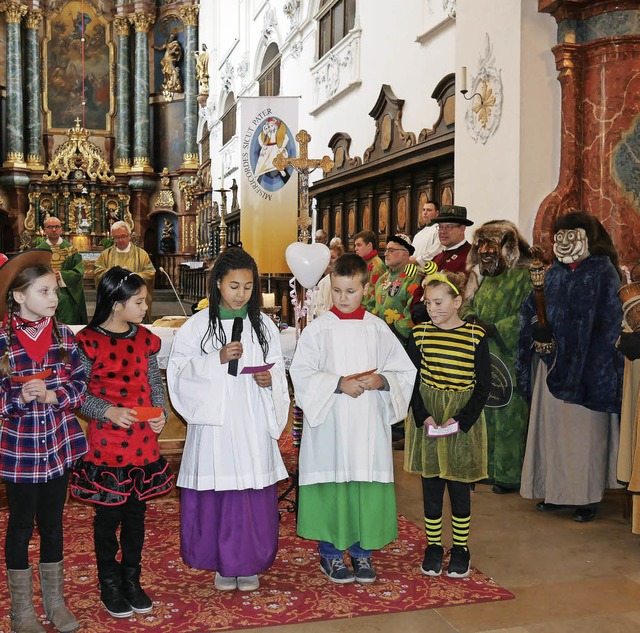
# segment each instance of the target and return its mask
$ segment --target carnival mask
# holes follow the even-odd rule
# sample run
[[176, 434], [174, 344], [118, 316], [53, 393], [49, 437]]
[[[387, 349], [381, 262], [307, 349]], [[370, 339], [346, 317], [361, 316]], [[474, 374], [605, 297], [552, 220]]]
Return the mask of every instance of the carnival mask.
[[479, 261], [479, 266], [481, 275], [491, 277], [500, 275], [506, 269], [506, 262], [501, 252], [501, 245], [496, 239], [481, 239], [478, 243], [477, 250]]
[[553, 250], [555, 255], [560, 262], [567, 264], [578, 262], [583, 260], [589, 256], [588, 240], [585, 229], [581, 228], [563, 229], [558, 231], [554, 236], [554, 241]]

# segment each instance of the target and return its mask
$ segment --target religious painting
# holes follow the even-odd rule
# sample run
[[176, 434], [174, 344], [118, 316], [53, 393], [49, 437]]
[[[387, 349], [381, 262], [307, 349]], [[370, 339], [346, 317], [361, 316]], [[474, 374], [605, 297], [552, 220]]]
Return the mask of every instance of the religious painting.
[[82, 126], [96, 133], [111, 131], [111, 119], [109, 115], [113, 108], [110, 84], [112, 49], [109, 44], [110, 27], [103, 16], [99, 16], [89, 1], [72, 0], [63, 5], [60, 10], [51, 14], [46, 21], [46, 34], [43, 43], [44, 67], [44, 104], [48, 129], [65, 130], [74, 126], [74, 120], [79, 117]]
[[334, 227], [334, 236], [341, 237], [342, 235], [342, 208], [338, 207], [335, 212]]
[[441, 205], [450, 205], [454, 204], [453, 201], [453, 187], [450, 185], [446, 185], [442, 190], [441, 201]]
[[404, 232], [406, 231], [406, 200], [404, 196], [400, 196], [397, 201], [397, 227], [399, 231]]
[[384, 200], [379, 203], [378, 212], [378, 233], [382, 235], [387, 234], [388, 216], [388, 207], [387, 202]]
[[272, 114], [257, 125], [253, 132], [249, 146], [249, 163], [256, 183], [265, 191], [270, 193], [280, 190], [288, 181], [294, 169], [291, 165], [280, 170], [274, 166], [273, 161], [282, 152], [285, 158], [294, 158], [296, 154], [295, 136], [285, 121]]
[[348, 213], [348, 237], [351, 238], [355, 235], [355, 209], [351, 206]]
[[368, 202], [363, 206], [362, 221], [362, 226], [363, 230], [371, 230], [372, 226], [371, 217], [371, 208]]

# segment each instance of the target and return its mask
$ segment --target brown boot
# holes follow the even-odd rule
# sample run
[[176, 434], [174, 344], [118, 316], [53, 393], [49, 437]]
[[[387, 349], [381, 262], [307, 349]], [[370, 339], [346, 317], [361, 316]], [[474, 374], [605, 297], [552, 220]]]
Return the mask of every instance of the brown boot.
[[73, 615], [66, 607], [64, 596], [64, 576], [63, 561], [55, 563], [40, 563], [39, 567], [44, 608], [46, 616], [60, 633], [70, 633], [76, 630], [79, 626], [79, 624]]
[[11, 601], [11, 630], [15, 633], [45, 633], [45, 629], [42, 626], [36, 615], [33, 604], [32, 566], [23, 570], [7, 570], [7, 575]]

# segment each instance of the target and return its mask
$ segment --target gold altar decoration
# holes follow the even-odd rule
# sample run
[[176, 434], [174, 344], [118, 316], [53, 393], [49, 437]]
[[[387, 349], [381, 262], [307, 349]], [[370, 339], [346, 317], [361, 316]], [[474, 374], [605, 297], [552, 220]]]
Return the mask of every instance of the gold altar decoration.
[[88, 140], [89, 131], [80, 127], [80, 118], [75, 118], [76, 126], [67, 131], [68, 140], [57, 149], [48, 165], [48, 174], [43, 175], [43, 180], [50, 181], [68, 179], [70, 174], [78, 170], [83, 170], [91, 180], [100, 180], [104, 182], [111, 182], [115, 181], [115, 176], [109, 173], [110, 169], [99, 148]]

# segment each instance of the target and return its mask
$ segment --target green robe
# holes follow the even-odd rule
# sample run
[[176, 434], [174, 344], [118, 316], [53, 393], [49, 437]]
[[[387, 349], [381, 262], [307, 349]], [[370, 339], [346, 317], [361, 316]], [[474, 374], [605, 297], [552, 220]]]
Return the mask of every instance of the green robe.
[[405, 346], [414, 324], [411, 319], [410, 306], [414, 291], [418, 286], [418, 271], [416, 265], [408, 264], [400, 271], [387, 270], [377, 281], [375, 289], [375, 303], [371, 312], [385, 321], [391, 328]]
[[[490, 352], [492, 356], [492, 392], [488, 403], [484, 410], [488, 435], [488, 481], [511, 489], [519, 489], [527, 435], [529, 407], [518, 386], [515, 368], [515, 356], [520, 329], [519, 318], [521, 306], [532, 290], [528, 268], [514, 268], [494, 277], [484, 277], [475, 295], [463, 308], [464, 319], [474, 314], [482, 324], [494, 325], [498, 333], [488, 338]], [[494, 395], [498, 393], [503, 400], [495, 401]]]
[[88, 323], [84, 288], [84, 267], [81, 255], [71, 243], [63, 240], [60, 244], [51, 247], [47, 241], [41, 243], [38, 248], [52, 251], [51, 267], [55, 271], [59, 271], [65, 286], [59, 286], [59, 303], [56, 312], [56, 317], [59, 322], [72, 325]]

